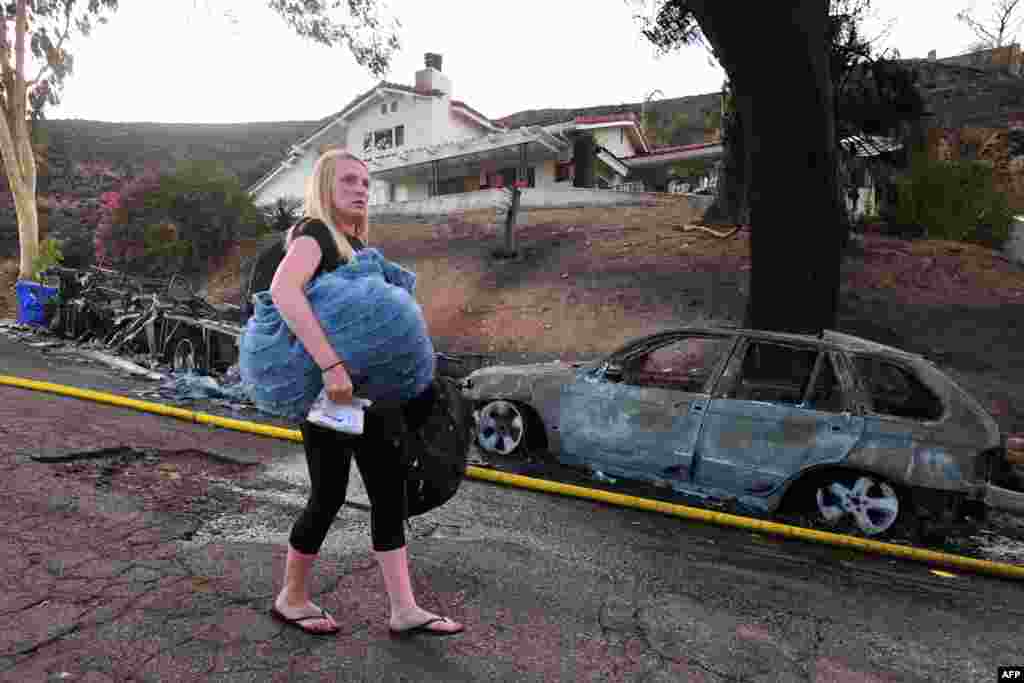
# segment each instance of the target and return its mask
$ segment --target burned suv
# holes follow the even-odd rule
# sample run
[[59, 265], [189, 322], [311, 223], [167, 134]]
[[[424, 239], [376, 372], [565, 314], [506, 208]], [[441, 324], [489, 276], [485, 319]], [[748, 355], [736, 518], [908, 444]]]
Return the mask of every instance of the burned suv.
[[582, 364], [555, 363], [481, 368], [464, 378], [463, 393], [477, 412], [477, 442], [485, 453], [507, 456], [533, 448], [548, 449], [562, 464], [669, 488], [686, 497], [761, 515], [773, 515], [783, 507], [806, 511], [822, 526], [844, 525], [867, 536], [885, 536], [901, 521], [931, 537], [943, 536], [983, 520], [989, 507], [1024, 513], [1024, 494], [996, 485], [1006, 468], [1006, 438], [982, 406], [924, 357], [831, 330], [818, 337], [711, 327], [676, 329], [635, 340], [598, 361]]

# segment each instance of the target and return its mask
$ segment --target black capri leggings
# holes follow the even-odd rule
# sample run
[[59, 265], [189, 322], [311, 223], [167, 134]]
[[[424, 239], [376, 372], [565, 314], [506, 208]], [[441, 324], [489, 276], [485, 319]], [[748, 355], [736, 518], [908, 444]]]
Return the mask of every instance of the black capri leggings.
[[399, 406], [375, 405], [367, 410], [363, 434], [359, 436], [343, 434], [331, 429], [304, 421], [301, 427], [311, 486], [310, 495], [305, 508], [293, 526], [290, 537], [290, 545], [302, 553], [313, 554], [318, 553], [336, 516], [345, 502], [352, 459], [354, 455], [371, 504], [371, 538], [374, 551], [388, 551], [400, 548], [406, 544], [404, 526], [407, 516], [406, 483], [407, 468], [402, 447], [402, 439], [406, 429], [417, 430], [427, 418], [436, 394], [433, 385], [412, 401]]

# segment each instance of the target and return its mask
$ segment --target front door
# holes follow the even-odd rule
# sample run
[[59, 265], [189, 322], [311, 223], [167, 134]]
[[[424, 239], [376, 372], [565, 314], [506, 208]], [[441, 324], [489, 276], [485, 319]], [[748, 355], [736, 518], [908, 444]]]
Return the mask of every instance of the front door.
[[710, 405], [697, 448], [696, 481], [701, 487], [728, 492], [733, 495], [767, 496], [800, 470], [816, 464], [841, 461], [859, 440], [863, 431], [864, 419], [849, 410], [848, 396], [836, 370], [837, 356], [810, 346], [753, 339], [747, 341], [734, 359]]
[[668, 340], [660, 346], [615, 359], [597, 371], [563, 387], [561, 399], [561, 425], [562, 461], [568, 464], [585, 465], [608, 474], [643, 480], [688, 481], [691, 476], [694, 449], [709, 399], [708, 390], [734, 344], [733, 338], [728, 336], [688, 335]]

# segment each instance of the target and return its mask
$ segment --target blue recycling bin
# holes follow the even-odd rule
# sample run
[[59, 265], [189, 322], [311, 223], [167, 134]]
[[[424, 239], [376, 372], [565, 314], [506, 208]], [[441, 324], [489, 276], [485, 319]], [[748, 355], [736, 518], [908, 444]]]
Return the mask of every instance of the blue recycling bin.
[[44, 326], [48, 325], [44, 310], [44, 304], [58, 293], [57, 288], [46, 286], [36, 282], [20, 280], [15, 285], [17, 304], [17, 323]]

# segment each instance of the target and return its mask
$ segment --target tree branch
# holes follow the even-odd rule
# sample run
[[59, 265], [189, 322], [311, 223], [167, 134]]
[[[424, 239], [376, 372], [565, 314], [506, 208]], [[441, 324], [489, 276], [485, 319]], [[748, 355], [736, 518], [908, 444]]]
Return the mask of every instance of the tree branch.
[[[59, 35], [57, 44], [53, 48], [55, 54], [59, 56], [61, 48], [64, 42], [68, 37], [70, 33], [70, 28], [72, 13], [72, 4], [66, 4], [66, 17], [65, 26], [63, 32]], [[26, 83], [26, 88], [31, 87], [40, 81], [43, 75], [51, 66], [48, 55], [46, 61], [40, 69], [37, 75], [31, 80]]]

